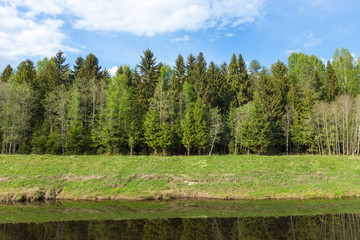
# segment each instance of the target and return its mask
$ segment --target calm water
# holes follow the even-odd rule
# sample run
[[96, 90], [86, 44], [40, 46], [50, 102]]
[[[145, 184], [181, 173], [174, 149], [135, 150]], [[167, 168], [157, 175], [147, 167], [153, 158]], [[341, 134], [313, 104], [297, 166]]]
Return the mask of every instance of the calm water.
[[229, 239], [360, 239], [360, 200], [342, 200], [338, 201], [328, 200], [320, 201], [315, 200], [311, 201], [188, 201], [160, 202], [81, 202], [18, 204], [0, 205], [0, 240], [23, 239], [136, 239]]
[[186, 219], [177, 218], [173, 219], [125, 220], [117, 221], [76, 221], [52, 222], [37, 224], [33, 223], [1, 224], [0, 229], [0, 239], [360, 239], [360, 214], [340, 214], [338, 215], [329, 215], [282, 217], [228, 218], [208, 218]]

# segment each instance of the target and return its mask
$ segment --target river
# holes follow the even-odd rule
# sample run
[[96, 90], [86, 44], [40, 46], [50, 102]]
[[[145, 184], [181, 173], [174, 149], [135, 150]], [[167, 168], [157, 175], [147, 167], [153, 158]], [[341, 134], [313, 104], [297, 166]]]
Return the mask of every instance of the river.
[[0, 205], [0, 239], [140, 239], [360, 239], [360, 201], [355, 199], [347, 200], [270, 201], [218, 201], [188, 200], [164, 202], [83, 202], [70, 201], [60, 202], [32, 203], [9, 203]]

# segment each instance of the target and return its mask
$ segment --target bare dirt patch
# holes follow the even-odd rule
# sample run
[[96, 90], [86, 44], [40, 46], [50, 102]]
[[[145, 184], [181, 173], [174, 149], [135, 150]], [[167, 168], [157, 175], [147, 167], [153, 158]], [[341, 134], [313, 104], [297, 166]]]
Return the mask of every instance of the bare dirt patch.
[[85, 181], [95, 179], [102, 179], [105, 177], [103, 176], [94, 175], [84, 176], [79, 176], [71, 174], [66, 174], [68, 175], [63, 175], [59, 177], [61, 179], [67, 181]]

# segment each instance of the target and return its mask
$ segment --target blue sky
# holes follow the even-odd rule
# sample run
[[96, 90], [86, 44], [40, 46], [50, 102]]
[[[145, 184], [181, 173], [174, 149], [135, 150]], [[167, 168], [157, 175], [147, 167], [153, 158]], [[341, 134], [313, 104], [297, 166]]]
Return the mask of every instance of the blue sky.
[[85, 56], [91, 52], [95, 54], [104, 68], [111, 69], [119, 65], [127, 64], [134, 68], [145, 49], [150, 48], [157, 59], [172, 66], [179, 52], [186, 58], [189, 53], [197, 54], [203, 52], [208, 62], [212, 60], [217, 64], [230, 61], [232, 53], [242, 54], [246, 62], [256, 59], [263, 65], [268, 67], [279, 59], [285, 62], [292, 51], [315, 55], [326, 61], [331, 59], [336, 48], [347, 47], [355, 58], [360, 54], [360, 33], [358, 25], [360, 21], [360, 1], [312, 0], [173, 0], [107, 0], [101, 1], [75, 0], [0, 0], [0, 70], [9, 63], [15, 68], [20, 61], [28, 58], [36, 62], [46, 56], [51, 57], [60, 49], [66, 54], [67, 62], [73, 65], [78, 56]]

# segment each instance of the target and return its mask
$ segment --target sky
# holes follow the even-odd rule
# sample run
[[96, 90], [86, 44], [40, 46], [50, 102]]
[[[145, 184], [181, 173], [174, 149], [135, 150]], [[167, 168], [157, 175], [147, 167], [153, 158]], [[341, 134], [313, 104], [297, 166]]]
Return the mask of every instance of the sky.
[[191, 53], [196, 54], [203, 52], [207, 62], [213, 61], [217, 64], [229, 62], [233, 53], [242, 55], [246, 62], [256, 59], [266, 68], [278, 60], [287, 63], [288, 56], [293, 52], [302, 52], [310, 55], [314, 54], [325, 62], [332, 59], [335, 49], [343, 47], [348, 48], [356, 60], [360, 51], [360, 13], [360, 1], [354, 0], [196, 0], [99, 0], [95, 1], [81, 0], [0, 0], [0, 70], [10, 63], [14, 68], [22, 61], [28, 59], [36, 62], [44, 58], [54, 56], [60, 49], [64, 52], [68, 63], [72, 66], [78, 56], [86, 57], [91, 52], [98, 57], [100, 65], [113, 73], [119, 65], [127, 64], [133, 69], [140, 61], [140, 57], [147, 48], [151, 49], [158, 61], [173, 66], [179, 53], [185, 58]]

